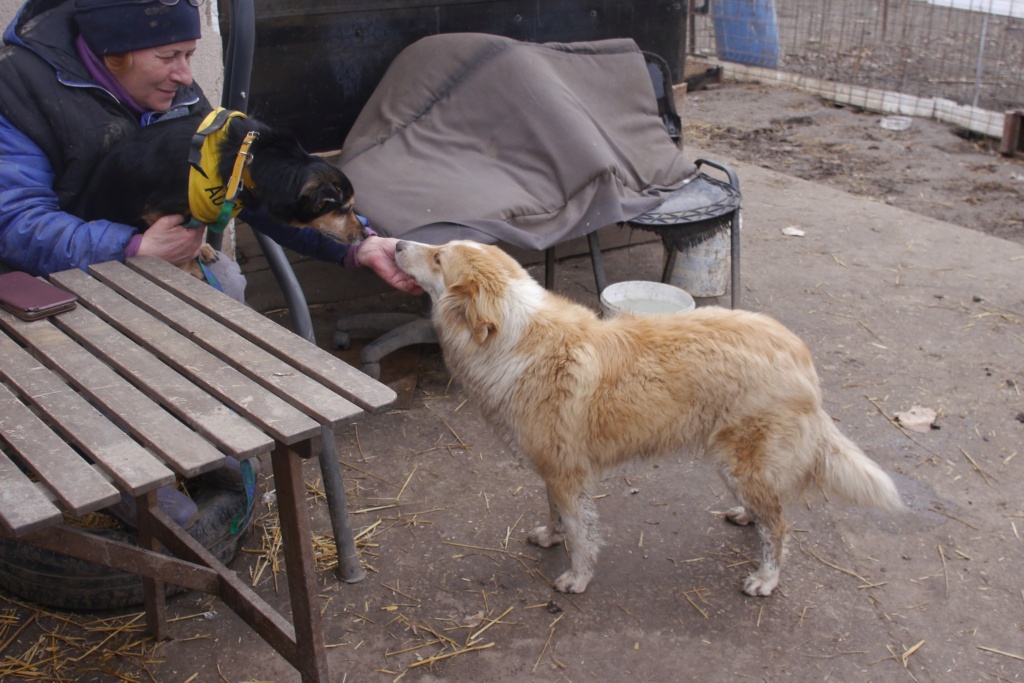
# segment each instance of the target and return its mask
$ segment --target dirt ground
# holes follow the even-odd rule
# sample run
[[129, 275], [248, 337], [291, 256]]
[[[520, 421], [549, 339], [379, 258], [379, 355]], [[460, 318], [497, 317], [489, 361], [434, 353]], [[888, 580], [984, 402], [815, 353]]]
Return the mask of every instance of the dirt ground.
[[[610, 473], [594, 487], [606, 542], [594, 581], [582, 596], [558, 595], [549, 584], [566, 566], [564, 551], [533, 548], [524, 537], [547, 513], [541, 481], [487, 428], [458, 385], [450, 381], [436, 346], [408, 349], [385, 359], [383, 379], [401, 392], [396, 408], [338, 431], [351, 511], [368, 577], [359, 584], [341, 584], [333, 576], [328, 523], [315, 460], [306, 464], [310, 509], [321, 566], [322, 606], [331, 667], [336, 681], [913, 681], [1024, 681], [1024, 458], [1020, 454], [1023, 433], [1024, 233], [1021, 197], [1024, 163], [996, 156], [942, 124], [918, 120], [902, 134], [880, 129], [878, 115], [838, 109], [802, 93], [736, 84], [688, 94], [683, 108], [687, 154], [728, 163], [738, 171], [744, 192], [742, 307], [771, 313], [804, 338], [817, 359], [828, 410], [843, 431], [893, 475], [909, 508], [906, 514], [886, 515], [814, 499], [792, 506], [789, 556], [776, 594], [763, 600], [742, 595], [740, 585], [758, 557], [756, 534], [725, 523], [720, 514], [732, 503], [711, 465], [684, 454]], [[32, 661], [51, 673], [42, 680], [215, 682], [298, 681], [290, 667], [215, 599], [186, 593], [170, 601], [172, 640], [156, 645], [140, 636], [136, 611], [86, 615], [46, 614], [7, 598], [0, 600], [0, 663]], [[275, 518], [267, 495], [246, 551], [232, 565], [272, 604], [286, 610], [283, 576], [267, 565]], [[606, 252], [608, 280], [657, 279], [663, 256], [660, 244], [649, 242]], [[557, 291], [597, 306], [589, 259], [576, 257], [557, 264]], [[383, 305], [379, 299], [316, 308], [319, 340], [328, 345], [335, 317], [354, 308]], [[937, 411], [933, 429], [913, 433], [894, 419], [917, 404]], [[409, 298], [385, 297], [385, 305], [411, 307]], [[4, 680], [40, 680], [10, 673]]]
[[1024, 160], [997, 154], [997, 142], [934, 120], [915, 118], [909, 130], [896, 132], [881, 128], [882, 115], [828, 102], [816, 96], [790, 89], [734, 82], [688, 93], [682, 105], [685, 143], [792, 176], [821, 183], [917, 213], [1024, 244]]

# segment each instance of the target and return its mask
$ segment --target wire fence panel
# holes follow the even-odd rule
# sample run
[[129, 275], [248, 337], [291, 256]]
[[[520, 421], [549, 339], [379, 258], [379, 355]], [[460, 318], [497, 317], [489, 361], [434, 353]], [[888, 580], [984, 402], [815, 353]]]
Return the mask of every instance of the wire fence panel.
[[703, 7], [691, 0], [693, 12], [688, 39], [688, 54], [781, 72], [774, 80], [788, 80], [798, 85], [812, 79], [819, 91], [823, 83], [857, 87], [885, 93], [891, 101], [894, 94], [907, 96], [902, 99], [903, 114], [936, 115], [936, 108], [954, 111], [956, 116], [982, 120], [980, 131], [992, 134], [992, 128], [1001, 129], [1003, 112], [1024, 106], [1024, 0], [708, 0]]

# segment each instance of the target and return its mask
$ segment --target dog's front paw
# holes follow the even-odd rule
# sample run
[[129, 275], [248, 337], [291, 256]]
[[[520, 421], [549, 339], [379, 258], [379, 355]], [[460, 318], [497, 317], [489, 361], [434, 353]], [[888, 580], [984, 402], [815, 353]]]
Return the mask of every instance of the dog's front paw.
[[593, 575], [580, 575], [570, 570], [557, 577], [554, 583], [556, 590], [563, 593], [583, 593], [587, 587]]
[[564, 538], [563, 534], [558, 532], [552, 532], [550, 526], [538, 526], [528, 533], [528, 540], [534, 544], [544, 548], [549, 548], [555, 545], [562, 543]]
[[752, 596], [769, 596], [772, 592], [779, 582], [779, 571], [766, 571], [761, 569], [749, 575], [745, 580], [743, 589], [746, 594]]
[[212, 245], [205, 243], [200, 247], [199, 259], [204, 263], [216, 262], [219, 258], [216, 250]]

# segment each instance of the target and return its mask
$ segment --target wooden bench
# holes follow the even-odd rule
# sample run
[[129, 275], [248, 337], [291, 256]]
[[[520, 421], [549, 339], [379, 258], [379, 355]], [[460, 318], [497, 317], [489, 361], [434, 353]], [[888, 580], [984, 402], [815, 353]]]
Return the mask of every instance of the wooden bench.
[[[50, 280], [80, 297], [77, 309], [43, 320], [27, 323], [0, 311], [0, 536], [143, 576], [147, 628], [157, 639], [167, 637], [164, 582], [218, 596], [300, 673], [303, 681], [329, 682], [301, 461], [311, 455], [313, 439], [339, 426], [388, 407], [396, 394], [335, 357], [158, 258], [137, 257], [124, 264], [115, 262], [54, 274]], [[180, 477], [192, 477], [219, 467], [227, 454], [242, 460], [270, 452], [293, 619], [289, 622], [156, 506], [156, 490]], [[117, 503], [124, 491], [137, 499], [139, 546], [106, 539], [63, 522], [64, 515], [79, 516]], [[336, 502], [347, 517], [344, 500]]]

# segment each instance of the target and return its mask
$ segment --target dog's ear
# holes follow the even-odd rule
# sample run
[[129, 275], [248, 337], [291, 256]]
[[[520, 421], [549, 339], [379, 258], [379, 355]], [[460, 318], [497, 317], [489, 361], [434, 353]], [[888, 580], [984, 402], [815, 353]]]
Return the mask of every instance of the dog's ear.
[[457, 303], [457, 308], [474, 341], [478, 344], [482, 344], [497, 331], [497, 318], [494, 314], [493, 299], [480, 287], [478, 282], [469, 277], [464, 277], [448, 287], [447, 293], [451, 300]]
[[446, 286], [446, 298], [452, 305], [453, 312], [461, 318], [461, 323], [466, 325], [476, 343], [483, 344], [498, 331], [501, 318], [501, 309], [499, 300], [488, 279], [481, 276], [481, 264], [471, 255], [459, 249], [447, 249], [443, 248], [435, 252], [435, 261], [441, 269]]
[[345, 176], [331, 165], [324, 163], [318, 163], [311, 167], [299, 192], [297, 212], [302, 220], [310, 221], [330, 212], [345, 212], [351, 209], [353, 194], [352, 185]]
[[492, 302], [491, 297], [481, 297], [478, 289], [477, 296], [474, 300], [475, 304], [467, 307], [466, 312], [466, 318], [474, 340], [477, 344], [481, 345], [496, 332], [498, 328], [494, 311], [487, 308], [482, 304]]

